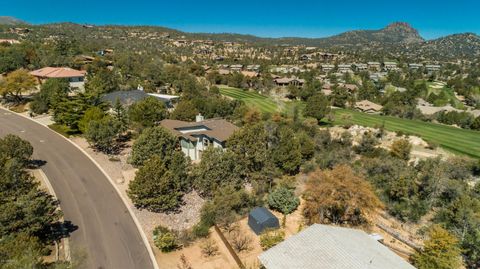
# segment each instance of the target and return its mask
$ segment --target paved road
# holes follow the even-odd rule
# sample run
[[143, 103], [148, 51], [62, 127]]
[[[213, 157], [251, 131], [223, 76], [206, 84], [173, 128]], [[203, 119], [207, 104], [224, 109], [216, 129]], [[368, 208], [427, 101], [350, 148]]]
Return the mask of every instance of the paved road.
[[105, 176], [92, 161], [77, 148], [49, 129], [43, 126], [8, 111], [0, 109], [0, 137], [10, 133], [18, 135], [31, 143], [34, 148], [34, 158], [48, 162], [41, 168], [49, 179], [60, 201], [65, 220], [70, 221], [79, 228], [71, 234], [70, 245], [73, 251], [79, 250], [86, 254], [85, 268], [106, 269], [149, 269], [153, 267], [150, 257], [135, 223], [114, 188]]

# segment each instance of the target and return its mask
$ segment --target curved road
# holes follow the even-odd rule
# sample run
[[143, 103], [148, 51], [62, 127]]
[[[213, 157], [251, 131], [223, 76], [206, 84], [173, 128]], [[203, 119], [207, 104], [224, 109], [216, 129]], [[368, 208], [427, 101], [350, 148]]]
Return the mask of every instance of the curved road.
[[71, 234], [70, 241], [72, 252], [79, 251], [86, 254], [85, 268], [104, 269], [149, 269], [154, 268], [148, 252], [136, 225], [123, 202], [107, 178], [94, 163], [77, 148], [48, 128], [7, 110], [0, 109], [0, 138], [9, 133], [17, 135], [29, 141], [34, 148], [34, 158], [48, 162], [41, 168], [47, 176], [60, 201], [65, 220], [71, 222], [79, 228]]

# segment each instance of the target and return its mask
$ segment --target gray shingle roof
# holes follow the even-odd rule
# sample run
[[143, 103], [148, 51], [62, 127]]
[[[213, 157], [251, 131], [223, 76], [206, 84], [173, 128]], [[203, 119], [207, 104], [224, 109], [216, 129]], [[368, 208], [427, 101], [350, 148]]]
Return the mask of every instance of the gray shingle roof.
[[274, 247], [262, 253], [259, 257], [262, 264], [268, 269], [350, 269], [414, 269], [414, 267], [391, 251], [385, 246], [375, 240], [363, 231], [359, 230], [323, 225], [315, 224], [297, 234], [292, 236]]

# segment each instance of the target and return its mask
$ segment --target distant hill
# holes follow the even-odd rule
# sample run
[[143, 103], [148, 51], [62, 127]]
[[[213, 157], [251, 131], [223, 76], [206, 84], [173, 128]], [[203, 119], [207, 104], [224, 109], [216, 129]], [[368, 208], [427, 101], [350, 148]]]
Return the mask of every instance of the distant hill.
[[433, 58], [437, 57], [453, 59], [458, 58], [469, 58], [480, 57], [480, 36], [473, 33], [465, 33], [461, 34], [456, 34], [443, 37], [433, 40], [427, 41], [422, 43], [418, 46], [412, 48], [412, 50], [416, 50], [416, 54], [423, 55], [426, 57]]
[[0, 24], [5, 25], [23, 25], [28, 24], [28, 23], [19, 19], [13, 17], [7, 16], [0, 16]]

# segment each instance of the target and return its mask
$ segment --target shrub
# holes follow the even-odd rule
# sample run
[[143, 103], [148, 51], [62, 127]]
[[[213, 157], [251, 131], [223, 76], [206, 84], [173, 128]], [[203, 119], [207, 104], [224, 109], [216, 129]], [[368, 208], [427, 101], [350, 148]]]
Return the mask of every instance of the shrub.
[[297, 208], [300, 203], [299, 198], [294, 195], [293, 191], [288, 189], [284, 187], [279, 187], [269, 194], [268, 199], [268, 203], [271, 208], [279, 211], [286, 215], [292, 212]]
[[201, 245], [201, 251], [204, 257], [210, 257], [214, 256], [218, 254], [219, 248], [215, 241], [211, 239], [206, 239]]
[[153, 238], [155, 246], [156, 246], [163, 252], [169, 252], [175, 250], [178, 246], [177, 242], [177, 238], [174, 232], [171, 231], [167, 228], [162, 226], [158, 226], [154, 229], [153, 234]]
[[266, 250], [278, 244], [284, 240], [285, 235], [284, 231], [278, 230], [266, 230], [260, 237], [260, 244], [263, 250]]

